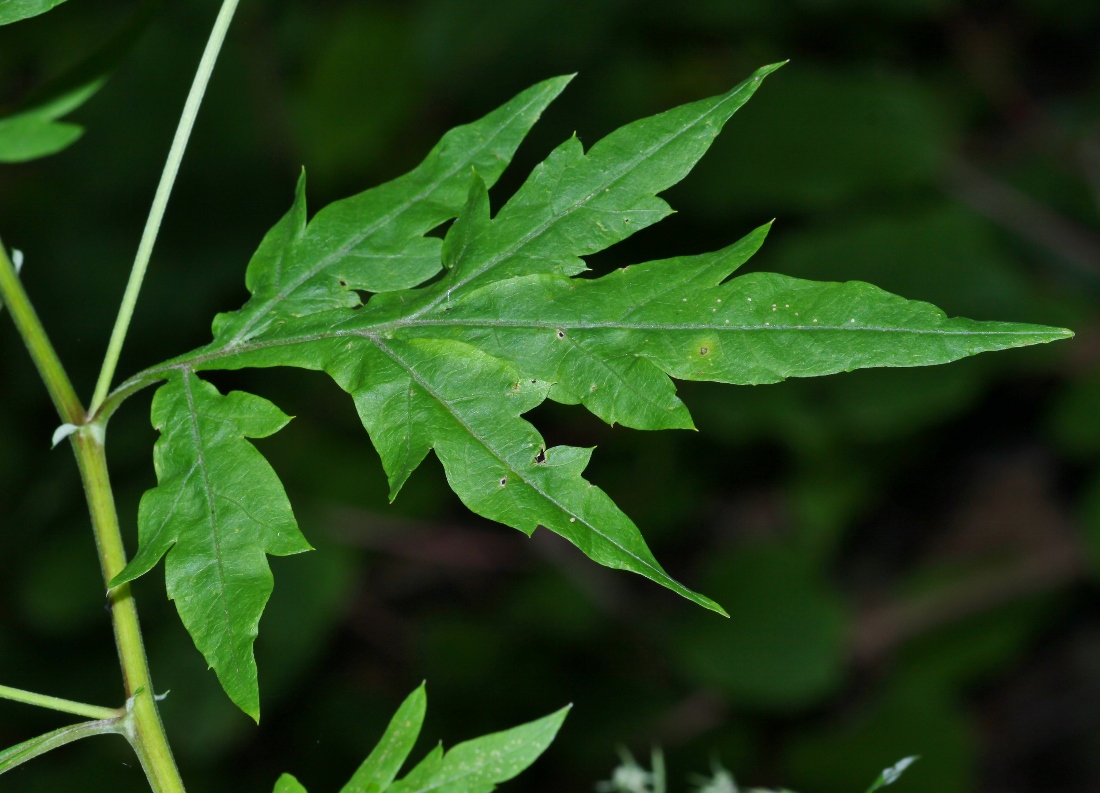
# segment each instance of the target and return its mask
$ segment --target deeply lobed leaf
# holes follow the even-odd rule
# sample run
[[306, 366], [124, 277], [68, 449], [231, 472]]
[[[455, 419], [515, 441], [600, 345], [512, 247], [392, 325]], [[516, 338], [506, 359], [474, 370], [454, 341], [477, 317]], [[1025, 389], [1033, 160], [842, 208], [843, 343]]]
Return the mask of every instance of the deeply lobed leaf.
[[450, 130], [417, 168], [402, 177], [325, 207], [307, 225], [304, 180], [300, 180], [293, 208], [267, 236], [249, 266], [245, 282], [252, 296], [241, 310], [217, 317], [214, 326], [215, 338], [229, 348], [258, 335], [277, 322], [332, 308], [358, 306], [361, 300], [355, 290], [378, 292], [414, 287], [436, 274], [441, 268], [441, 240], [424, 234], [458, 214], [465, 202], [471, 168], [492, 184], [510, 161], [519, 144], [545, 108], [573, 78], [565, 75], [539, 83], [477, 122]]
[[190, 634], [234, 702], [253, 718], [259, 720], [259, 694], [253, 648], [260, 617], [274, 585], [265, 554], [286, 555], [312, 550], [299, 530], [280, 481], [263, 456], [245, 439], [267, 437], [285, 426], [289, 418], [267, 400], [239, 391], [224, 395], [185, 369], [157, 391], [152, 406], [153, 424], [162, 434], [154, 449], [158, 486], [144, 495], [139, 508], [139, 553], [110, 584], [114, 587], [139, 577], [166, 555], [167, 590]]
[[[634, 265], [597, 279], [580, 279], [548, 274], [512, 278], [493, 283], [436, 313], [383, 326], [395, 338], [429, 337], [458, 339], [554, 384], [549, 397], [565, 403], [582, 403], [604, 420], [641, 429], [689, 428], [693, 425], [669, 378], [756, 385], [870, 367], [923, 366], [946, 363], [972, 354], [1069, 338], [1069, 331], [1033, 325], [951, 319], [933, 305], [897, 297], [869, 284], [813, 282], [770, 273], [754, 273], [728, 281], [724, 280], [759, 248], [770, 226], [764, 226], [721, 252]], [[372, 328], [372, 317], [367, 312], [336, 325], [343, 333]]]
[[[656, 561], [635, 524], [582, 475], [592, 450], [561, 446], [549, 448], [524, 415], [546, 399], [583, 404], [606, 421], [643, 429], [692, 428], [692, 420], [670, 378], [754, 385], [873, 366], [913, 366], [943, 363], [976, 353], [1066, 338], [1068, 330], [950, 318], [926, 303], [910, 302], [863, 283], [815, 283], [764, 272], [728, 279], [763, 243], [768, 226], [715, 253], [639, 264], [596, 279], [576, 278], [586, 268], [582, 259], [667, 216], [671, 209], [656, 195], [685, 176], [728, 120], [777, 66], [770, 65], [726, 93], [629, 124], [585, 151], [575, 137], [558, 147], [494, 217], [487, 192], [531, 124], [569, 78], [542, 82], [475, 124], [453, 130], [413, 173], [323, 210], [308, 222], [303, 179], [291, 210], [265, 238], [249, 266], [247, 284], [253, 296], [242, 310], [217, 318], [213, 344], [146, 372], [121, 387], [121, 394], [169, 375], [168, 394], [202, 387], [192, 371], [285, 365], [325, 371], [350, 395], [382, 459], [394, 496], [431, 449], [439, 456], [451, 487], [474, 512], [530, 533], [541, 525], [565, 537], [602, 565], [637, 572], [716, 612], [721, 607], [672, 579]], [[137, 576], [199, 521], [164, 509], [162, 525], [143, 509], [142, 548], [131, 567]], [[237, 646], [207, 612], [188, 623], [200, 647]], [[255, 564], [279, 519], [263, 517], [248, 546], [232, 551]], [[253, 666], [238, 680], [221, 677], [234, 699], [255, 687]], [[239, 590], [261, 608], [270, 590], [269, 578]], [[432, 754], [406, 778], [431, 777], [447, 760]], [[457, 216], [443, 241], [423, 236], [438, 224]], [[259, 611], [248, 610], [249, 645]], [[354, 289], [375, 292], [365, 306]], [[218, 675], [237, 675], [222, 659]], [[427, 286], [412, 289], [442, 270], [445, 274]], [[189, 409], [173, 396], [176, 411]]]
[[542, 272], [575, 275], [587, 269], [581, 257], [598, 252], [667, 217], [673, 210], [656, 195], [680, 181], [707, 151], [727, 121], [754, 94], [764, 78], [783, 64], [765, 66], [727, 93], [686, 105], [628, 124], [596, 143], [586, 155], [576, 136], [559, 146], [532, 174], [496, 217], [490, 220], [486, 186], [475, 176], [463, 214], [449, 234], [462, 237], [462, 245], [447, 244], [449, 272], [440, 282], [414, 295], [399, 296], [378, 302], [403, 315], [415, 318], [443, 306], [484, 284], [513, 276]]

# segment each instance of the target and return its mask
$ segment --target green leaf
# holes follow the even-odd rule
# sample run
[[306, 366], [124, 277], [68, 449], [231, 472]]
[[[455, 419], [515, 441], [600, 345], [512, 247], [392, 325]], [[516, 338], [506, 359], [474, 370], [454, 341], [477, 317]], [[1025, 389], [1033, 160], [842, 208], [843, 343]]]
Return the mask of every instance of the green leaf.
[[[757, 385], [867, 367], [931, 365], [982, 352], [1068, 338], [1071, 332], [1039, 326], [951, 319], [931, 305], [902, 299], [863, 282], [817, 283], [764, 272], [726, 279], [763, 244], [766, 226], [719, 252], [634, 265], [600, 278], [576, 278], [586, 267], [581, 257], [598, 252], [667, 216], [673, 210], [656, 195], [682, 179], [705, 153], [725, 123], [778, 65], [763, 67], [729, 92], [628, 124], [585, 151], [575, 136], [554, 150], [494, 217], [487, 190], [543, 107], [564, 87], [567, 77], [541, 83], [477, 123], [451, 131], [412, 174], [328, 207], [307, 223], [304, 182], [300, 180], [293, 208], [264, 239], [249, 266], [246, 283], [253, 295], [242, 310], [216, 319], [213, 344], [134, 377], [117, 391], [120, 398], [149, 382], [198, 370], [285, 366], [325, 371], [351, 396], [380, 456], [394, 495], [433, 448], [454, 491], [472, 511], [530, 534], [540, 525], [560, 534], [602, 565], [637, 572], [720, 614], [721, 607], [672, 579], [653, 557], [637, 527], [601, 490], [582, 478], [592, 449], [550, 447], [523, 416], [547, 399], [583, 404], [606, 421], [643, 429], [690, 428], [694, 425], [670, 378]], [[443, 241], [422, 236], [441, 222], [458, 216]], [[143, 546], [160, 534], [143, 519]], [[365, 305], [354, 290], [376, 291]]]
[[104, 720], [83, 722], [58, 729], [16, 745], [0, 752], [0, 774], [5, 773], [22, 764], [46, 752], [77, 740], [95, 735], [123, 733], [123, 729], [119, 720]]
[[[450, 486], [470, 509], [482, 516], [510, 525], [529, 535], [540, 525], [568, 539], [594, 560], [609, 567], [637, 572], [705, 607], [724, 614], [718, 605], [673, 580], [656, 561], [635, 524], [599, 489], [581, 477], [593, 450], [564, 446], [548, 448], [538, 431], [520, 416], [543, 402], [552, 385], [461, 341], [427, 338], [393, 339], [371, 332], [346, 335], [319, 328], [306, 330], [288, 323], [286, 335], [274, 332], [230, 358], [218, 357], [216, 367], [291, 365], [327, 371], [354, 398], [360, 417], [378, 450], [390, 479], [393, 496], [432, 448], [443, 463]], [[196, 367], [205, 368], [211, 361], [195, 360]]]
[[[375, 748], [340, 793], [474, 793], [489, 793], [499, 783], [512, 779], [532, 764], [553, 741], [571, 707], [566, 707], [541, 719], [507, 730], [458, 744], [447, 753], [439, 743], [400, 781], [393, 781], [417, 740], [426, 710], [426, 688], [422, 683], [401, 705]], [[304, 788], [290, 775], [284, 774], [276, 785], [275, 793], [304, 793]]]
[[[628, 124], [595, 144], [587, 154], [575, 136], [558, 147], [530, 176], [514, 197], [492, 219], [476, 178], [459, 232], [470, 239], [454, 257], [447, 276], [418, 296], [409, 313], [415, 318], [437, 310], [478, 286], [513, 276], [543, 272], [574, 275], [587, 269], [580, 257], [598, 252], [667, 217], [673, 210], [655, 195], [682, 180], [703, 155], [731, 116], [754, 94], [764, 77], [778, 69], [782, 63], [761, 68], [729, 92]], [[465, 230], [472, 224], [477, 232]]]
[[395, 787], [399, 791], [413, 791], [431, 789], [431, 784], [441, 770], [444, 756], [444, 750], [441, 743], [437, 743], [429, 753], [399, 782], [392, 785], [387, 789], [387, 793], [395, 793]]
[[[768, 227], [719, 252], [630, 266], [599, 279], [575, 279], [549, 274], [504, 279], [471, 293], [466, 299], [428, 315], [398, 319], [383, 327], [397, 337], [432, 335], [461, 339], [555, 384], [551, 397], [567, 403], [582, 402], [603, 419], [643, 429], [692, 426], [666, 374], [679, 379], [755, 385], [870, 367], [924, 366], [949, 362], [976, 353], [1069, 338], [1070, 332], [1045, 326], [951, 319], [932, 305], [897, 297], [864, 282], [820, 283], [769, 273], [754, 273], [722, 283], [759, 246]], [[380, 330], [368, 312], [339, 325], [344, 333], [359, 328]]]
[[[147, 2], [107, 41], [89, 55], [26, 97], [11, 115], [0, 119], [0, 163], [18, 163], [40, 158], [63, 150], [80, 138], [85, 130], [79, 125], [56, 120], [78, 108], [102, 88], [109, 76], [122, 61], [151, 21], [157, 6], [155, 2]], [[36, 4], [18, 0], [0, 0], [0, 24], [5, 24], [4, 13], [11, 6], [28, 6]], [[38, 4], [44, 6], [39, 13], [58, 3]]]
[[554, 739], [570, 709], [566, 707], [541, 719], [507, 730], [458, 744], [445, 754], [439, 745], [415, 768], [404, 778], [388, 787], [386, 793], [489, 793], [500, 783], [512, 779], [532, 764], [546, 749]]
[[283, 774], [276, 782], [273, 793], [307, 793], [306, 789], [296, 778], [289, 774]]
[[521, 141], [545, 108], [573, 78], [565, 75], [539, 83], [478, 121], [449, 131], [416, 169], [402, 177], [326, 207], [306, 225], [304, 178], [300, 181], [293, 209], [268, 235], [248, 268], [246, 284], [253, 296], [242, 309], [215, 319], [215, 337], [233, 346], [286, 319], [333, 308], [358, 306], [361, 300], [355, 290], [379, 292], [410, 288], [434, 276], [440, 269], [440, 239], [423, 235], [458, 214], [464, 204], [472, 168], [491, 183], [503, 172]]
[[380, 741], [349, 782], [341, 789], [341, 793], [381, 793], [391, 785], [414, 746], [424, 719], [426, 707], [426, 696], [425, 685], [423, 684], [406, 698], [390, 722]]
[[223, 395], [187, 370], [177, 373], [155, 395], [152, 408], [152, 424], [162, 433], [154, 454], [159, 486], [144, 495], [139, 510], [140, 552], [111, 583], [112, 588], [148, 572], [165, 554], [168, 597], [173, 600], [187, 629], [233, 701], [254, 719], [259, 720], [259, 696], [253, 648], [260, 617], [274, 585], [265, 554], [288, 555], [312, 549], [299, 531], [281, 483], [265, 459], [245, 438], [263, 438], [281, 429], [290, 419], [269, 401], [239, 391]]
[[0, 163], [20, 163], [54, 154], [68, 147], [83, 135], [84, 129], [79, 125], [55, 121], [46, 114], [37, 112], [30, 112], [0, 119]]
[[5, 25], [45, 13], [66, 0], [0, 0], [0, 25]]

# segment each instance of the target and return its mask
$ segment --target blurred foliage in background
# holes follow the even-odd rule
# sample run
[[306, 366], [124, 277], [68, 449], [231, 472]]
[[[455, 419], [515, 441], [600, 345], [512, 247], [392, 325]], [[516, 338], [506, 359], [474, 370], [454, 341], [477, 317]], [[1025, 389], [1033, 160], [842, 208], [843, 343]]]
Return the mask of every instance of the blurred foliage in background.
[[[215, 373], [214, 382], [270, 396], [297, 420], [260, 446], [282, 476], [315, 553], [272, 561], [277, 585], [257, 646], [265, 720], [258, 729], [223, 696], [165, 599], [160, 571], [136, 584], [158, 688], [172, 691], [162, 710], [186, 777], [196, 792], [265, 790], [286, 770], [314, 789], [336, 789], [374, 741], [401, 697], [425, 677], [434, 706], [424, 733], [452, 742], [577, 703], [556, 745], [511, 791], [587, 791], [615, 765], [614, 746], [665, 746], [672, 789], [716, 754], [741, 782], [819, 793], [850, 793], [902, 755], [923, 755], [896, 791], [1079, 791], [1100, 789], [1100, 331], [1100, 4], [1093, 0], [392, 0], [245, 0], [216, 73], [168, 214], [120, 374], [207, 342], [209, 316], [242, 303], [244, 265], [263, 234], [289, 205], [299, 167], [308, 167], [314, 208], [405, 171], [451, 126], [476, 117], [534, 81], [567, 71], [581, 74], [531, 134], [494, 193], [497, 206], [550, 148], [575, 130], [587, 145], [626, 121], [729, 88], [761, 63], [792, 59], [736, 117], [695, 172], [667, 195], [680, 214], [589, 261], [596, 272], [644, 259], [714, 250], [774, 216], [779, 222], [752, 267], [823, 280], [863, 279], [965, 316], [1067, 325], [1079, 332], [1072, 343], [982, 357], [935, 369], [873, 371], [753, 388], [682, 386], [700, 432], [642, 433], [605, 426], [581, 409], [548, 404], [537, 411], [550, 444], [599, 445], [589, 475], [635, 518], [670, 571], [730, 609], [726, 622], [642, 580], [595, 567], [545, 531], [532, 538], [473, 519], [449, 491], [437, 463], [419, 470], [391, 508], [381, 467], [347, 399], [322, 376], [299, 372]], [[70, 118], [87, 132], [65, 153], [32, 164], [0, 166], [0, 231], [26, 255], [23, 276], [82, 393], [90, 393], [156, 179], [217, 3], [168, 2], [113, 78]], [[15, 333], [0, 322], [0, 681], [106, 705], [118, 701], [114, 650], [82, 494], [70, 454], [47, 449], [56, 418]], [[14, 107], [37, 86], [94, 50], [134, 12], [138, 3], [73, 0], [46, 16], [0, 30], [0, 106]], [[144, 790], [122, 741], [75, 744], [4, 777], [4, 791]], [[113, 420], [109, 452], [130, 542], [139, 497], [153, 482], [147, 392]], [[0, 702], [0, 744], [9, 745], [62, 723], [54, 715]]]

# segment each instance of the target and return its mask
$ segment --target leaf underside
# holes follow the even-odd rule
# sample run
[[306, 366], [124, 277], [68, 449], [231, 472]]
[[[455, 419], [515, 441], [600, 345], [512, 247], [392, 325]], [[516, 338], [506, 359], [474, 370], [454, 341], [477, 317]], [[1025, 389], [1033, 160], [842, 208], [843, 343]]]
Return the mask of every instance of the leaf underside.
[[[490, 793], [500, 783], [510, 780], [534, 763], [553, 741], [570, 709], [566, 707], [539, 720], [458, 744], [446, 752], [438, 744], [400, 780], [394, 781], [409, 755], [419, 735], [426, 709], [426, 688], [422, 685], [405, 700], [394, 716], [378, 744], [340, 793]], [[284, 774], [277, 782], [274, 793], [306, 793], [305, 789], [292, 775]]]
[[60, 728], [18, 744], [0, 752], [0, 774], [3, 774], [51, 750], [83, 738], [107, 734], [123, 734], [123, 729], [118, 719], [106, 721], [91, 721], [79, 723]]
[[[583, 259], [666, 217], [673, 210], [656, 195], [682, 179], [707, 150], [725, 123], [778, 65], [765, 67], [727, 93], [629, 124], [585, 150], [575, 136], [556, 148], [494, 217], [488, 193], [524, 135], [569, 77], [542, 82], [476, 123], [451, 131], [411, 174], [328, 207], [308, 221], [303, 177], [290, 212], [266, 235], [248, 268], [246, 284], [253, 295], [241, 310], [216, 318], [212, 344], [140, 374], [121, 389], [165, 379], [161, 433], [156, 504], [169, 504], [196, 446], [190, 426], [205, 420], [177, 396], [183, 388], [203, 389], [198, 370], [290, 366], [325, 371], [351, 396], [387, 471], [393, 497], [428, 453], [435, 450], [452, 488], [472, 511], [530, 534], [540, 525], [562, 535], [602, 565], [637, 572], [720, 614], [720, 606], [673, 580], [656, 561], [634, 523], [582, 475], [593, 450], [547, 444], [523, 415], [547, 399], [584, 406], [605, 421], [640, 429], [693, 428], [689, 411], [676, 395], [673, 379], [759, 384], [875, 366], [918, 366], [944, 363], [977, 353], [1068, 338], [1069, 331], [1039, 326], [948, 318], [934, 306], [897, 297], [865, 283], [815, 283], [764, 272], [729, 278], [763, 244], [768, 225], [718, 252], [633, 265], [600, 278], [578, 278], [586, 269]], [[185, 595], [202, 604], [189, 628], [234, 700], [254, 702], [255, 666], [244, 674], [206, 646], [232, 647], [255, 636], [256, 607], [242, 630], [235, 616], [214, 620], [216, 593], [205, 589]], [[204, 537], [195, 547], [209, 547], [212, 525], [206, 516], [163, 507], [142, 511], [142, 548], [125, 575], [130, 579], [148, 570], [176, 537]], [[241, 430], [209, 453], [246, 455], [255, 474], [215, 483], [235, 468], [227, 463], [211, 479], [213, 489], [256, 488], [270, 504], [282, 491]], [[270, 589], [269, 578], [237, 578], [237, 564], [229, 562], [225, 584], [261, 609]], [[266, 551], [274, 524], [254, 530], [232, 553], [255, 561]], [[193, 552], [176, 539], [168, 563], [184, 567]], [[424, 235], [454, 217], [444, 241]], [[159, 470], [169, 457], [183, 460], [173, 474]], [[189, 582], [171, 575], [178, 602]], [[359, 291], [374, 293], [364, 306]]]
[[155, 448], [155, 464], [159, 486], [143, 495], [139, 510], [140, 550], [110, 585], [117, 586], [144, 574], [165, 556], [168, 595], [173, 600], [188, 631], [234, 702], [253, 718], [259, 719], [257, 671], [252, 649], [260, 617], [274, 585], [265, 554], [286, 555], [311, 550], [296, 523], [282, 485], [270, 465], [246, 439], [267, 437], [282, 428], [290, 419], [267, 400], [238, 391], [223, 397], [213, 386], [187, 371], [175, 375], [155, 395], [152, 411], [154, 426], [163, 433]]

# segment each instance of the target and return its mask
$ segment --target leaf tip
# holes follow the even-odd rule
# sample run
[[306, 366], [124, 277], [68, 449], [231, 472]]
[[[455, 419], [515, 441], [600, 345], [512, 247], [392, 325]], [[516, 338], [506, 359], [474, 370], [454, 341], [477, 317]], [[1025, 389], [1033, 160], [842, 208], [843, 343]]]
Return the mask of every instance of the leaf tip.
[[726, 610], [716, 602], [702, 595], [697, 595], [694, 599], [696, 603], [713, 612], [722, 617], [729, 619], [730, 616]]
[[759, 68], [753, 73], [753, 78], [758, 81], [763, 78], [773, 73], [789, 63], [790, 59], [787, 59], [782, 61], [766, 65]]
[[563, 74], [552, 77], [535, 84], [531, 89], [527, 89], [531, 92], [542, 91], [547, 93], [546, 101], [540, 109], [540, 113], [551, 102], [558, 97], [561, 93], [572, 81], [577, 76], [577, 72]]

